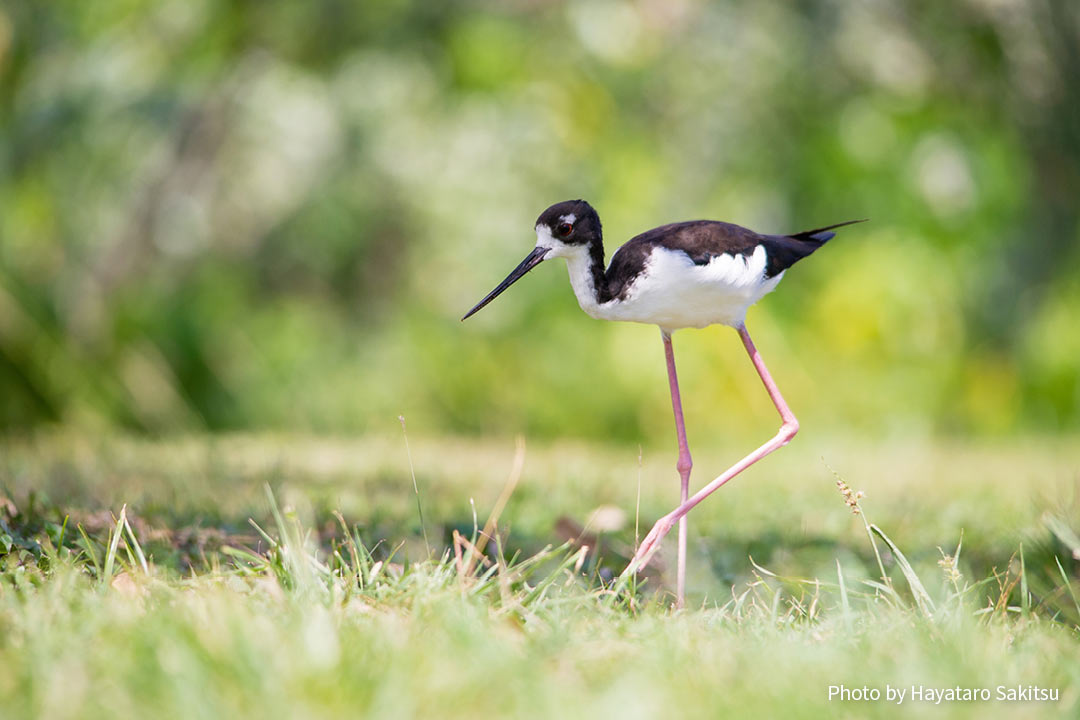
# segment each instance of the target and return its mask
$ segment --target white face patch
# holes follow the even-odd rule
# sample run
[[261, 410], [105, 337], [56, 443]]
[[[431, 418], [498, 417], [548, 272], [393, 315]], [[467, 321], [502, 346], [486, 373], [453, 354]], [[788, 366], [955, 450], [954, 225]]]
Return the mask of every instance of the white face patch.
[[537, 235], [537, 240], [536, 247], [547, 248], [551, 251], [547, 254], [547, 258], [560, 257], [567, 257], [572, 249], [571, 247], [552, 236], [550, 228], [542, 224], [536, 226], [535, 230]]
[[[560, 257], [568, 257], [581, 253], [583, 246], [579, 245], [570, 245], [553, 237], [551, 230], [548, 226], [539, 223], [535, 228], [537, 236], [537, 247], [549, 248], [547, 258]], [[559, 222], [573, 224], [576, 220], [576, 214], [570, 213], [559, 217]]]

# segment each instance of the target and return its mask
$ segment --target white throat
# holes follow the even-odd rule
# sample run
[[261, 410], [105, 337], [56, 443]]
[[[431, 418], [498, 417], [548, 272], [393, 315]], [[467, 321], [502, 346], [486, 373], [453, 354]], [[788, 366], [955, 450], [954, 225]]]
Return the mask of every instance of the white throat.
[[548, 258], [562, 257], [566, 259], [571, 285], [582, 310], [594, 318], [599, 318], [598, 312], [600, 308], [597, 298], [597, 293], [591, 268], [588, 247], [581, 245], [569, 245], [554, 238], [545, 226], [536, 226], [537, 247], [549, 248]]

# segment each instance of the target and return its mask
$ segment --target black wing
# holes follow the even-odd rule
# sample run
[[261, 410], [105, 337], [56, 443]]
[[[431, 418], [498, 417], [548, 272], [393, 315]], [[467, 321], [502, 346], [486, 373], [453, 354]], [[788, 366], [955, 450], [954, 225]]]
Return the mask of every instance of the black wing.
[[660, 247], [684, 252], [695, 264], [704, 265], [722, 254], [751, 256], [758, 246], [764, 246], [767, 259], [765, 277], [773, 277], [813, 252], [836, 235], [831, 230], [864, 220], [851, 221], [790, 235], [764, 235], [737, 225], [716, 221], [699, 220], [666, 225], [655, 228], [633, 238], [616, 251], [605, 274], [609, 299], [623, 297], [636, 277], [641, 274], [653, 248]]
[[633, 282], [642, 272], [649, 257], [655, 248], [660, 247], [683, 252], [697, 265], [706, 265], [714, 258], [725, 254], [750, 256], [759, 244], [768, 243], [770, 238], [738, 225], [714, 221], [700, 220], [665, 225], [650, 230], [633, 238], [616, 251], [605, 274], [609, 298], [623, 298]]

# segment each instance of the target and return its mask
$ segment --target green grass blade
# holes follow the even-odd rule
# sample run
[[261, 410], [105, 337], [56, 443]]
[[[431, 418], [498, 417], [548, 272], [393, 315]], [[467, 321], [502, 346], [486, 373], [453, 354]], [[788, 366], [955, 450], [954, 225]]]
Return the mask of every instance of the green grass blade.
[[67, 526], [69, 521], [70, 515], [65, 514], [64, 518], [58, 538], [57, 545], [57, 552], [63, 549], [63, 542], [65, 537], [66, 531]]
[[1026, 571], [1026, 567], [1022, 542], [1019, 547], [1020, 565], [1020, 581], [1021, 603], [1020, 607], [1022, 617], [1027, 620], [1030, 616], [1030, 596]]
[[846, 584], [839, 559], [836, 559], [836, 563], [842, 612], [845, 624], [849, 632], [852, 630], [851, 610], [847, 590]]
[[104, 562], [104, 569], [101, 578], [102, 583], [106, 585], [111, 581], [120, 539], [126, 519], [126, 504], [121, 509], [120, 516], [110, 534], [110, 540], [109, 545]]
[[133, 549], [139, 565], [145, 574], [149, 574], [148, 562], [139, 542], [132, 528], [129, 520], [125, 516], [124, 521], [124, 526], [129, 546]]
[[1054, 558], [1063, 582], [1064, 587], [1073, 601], [1075, 608], [1076, 608], [1078, 621], [1080, 621], [1080, 602], [1072, 587], [1072, 581], [1068, 576], [1061, 563], [1059, 558], [1055, 554]]
[[84, 543], [84, 549], [94, 568], [96, 576], [101, 577], [101, 569], [94, 546], [93, 542], [89, 537], [81, 523], [76, 524]]
[[921, 581], [900, 549], [877, 525], [871, 523], [870, 528], [889, 547], [908, 583], [917, 604], [926, 617], [932, 617], [935, 608], [933, 602]]

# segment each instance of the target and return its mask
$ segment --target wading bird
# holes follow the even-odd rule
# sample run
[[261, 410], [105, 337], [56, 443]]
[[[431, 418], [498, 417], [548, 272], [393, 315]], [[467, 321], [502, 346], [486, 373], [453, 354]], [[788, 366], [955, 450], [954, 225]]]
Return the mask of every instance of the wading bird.
[[[567, 262], [571, 285], [581, 307], [592, 318], [653, 324], [660, 327], [664, 347], [679, 450], [677, 468], [681, 482], [680, 505], [657, 522], [638, 548], [626, 572], [631, 574], [644, 568], [675, 523], [679, 523], [677, 566], [676, 606], [684, 604], [687, 527], [686, 514], [723, 484], [773, 451], [789, 443], [800, 426], [784, 400], [751, 339], [744, 322], [748, 308], [776, 287], [787, 269], [834, 237], [833, 229], [861, 221], [850, 221], [791, 235], [766, 235], [729, 223], [700, 220], [659, 226], [631, 239], [616, 251], [605, 271], [601, 224], [597, 212], [584, 200], [571, 200], [552, 205], [539, 216], [535, 226], [537, 241], [533, 250], [502, 282], [461, 319], [469, 318], [544, 260], [563, 256]], [[687, 442], [671, 338], [673, 331], [684, 328], [703, 328], [714, 323], [734, 327], [783, 422], [778, 434], [692, 495], [688, 495], [692, 461]]]

